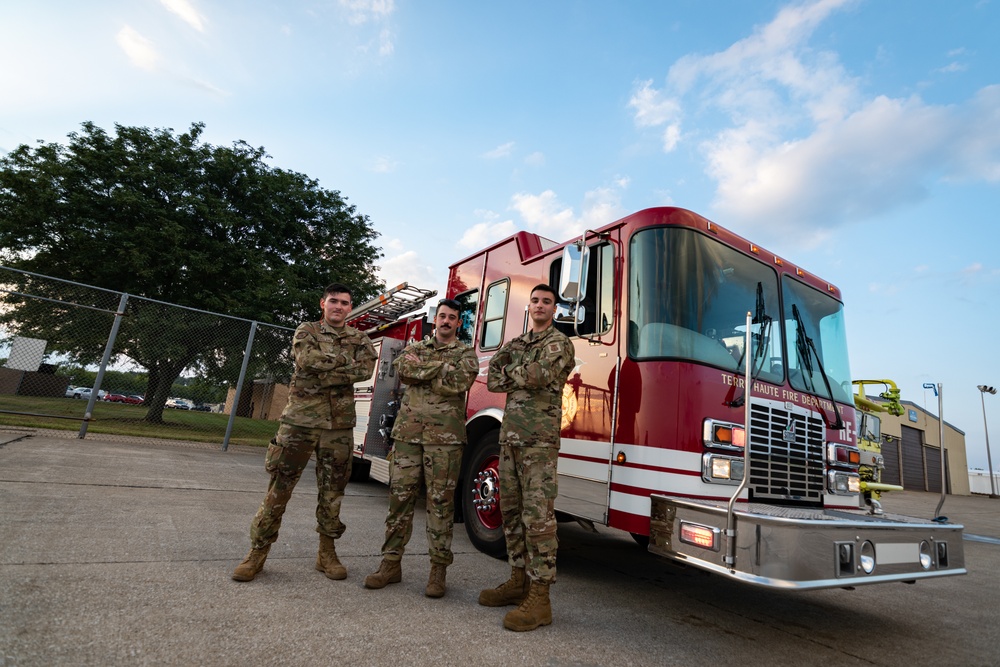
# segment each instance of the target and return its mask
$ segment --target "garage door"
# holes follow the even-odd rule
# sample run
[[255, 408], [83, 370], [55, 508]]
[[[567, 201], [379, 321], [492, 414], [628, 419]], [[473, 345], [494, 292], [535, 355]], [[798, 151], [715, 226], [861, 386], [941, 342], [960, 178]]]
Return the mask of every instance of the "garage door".
[[882, 482], [889, 484], [900, 485], [900, 472], [899, 441], [896, 437], [889, 441], [883, 441], [881, 452], [883, 456], [885, 466], [882, 475]]
[[[941, 493], [941, 457], [940, 449], [932, 447], [924, 446], [924, 456], [927, 479], [927, 490], [933, 492]], [[946, 448], [945, 453], [945, 467], [947, 472], [948, 466], [948, 451]], [[946, 478], [946, 488], [948, 486]]]
[[902, 425], [901, 432], [902, 486], [908, 490], [926, 491], [925, 484], [923, 452], [923, 431]]

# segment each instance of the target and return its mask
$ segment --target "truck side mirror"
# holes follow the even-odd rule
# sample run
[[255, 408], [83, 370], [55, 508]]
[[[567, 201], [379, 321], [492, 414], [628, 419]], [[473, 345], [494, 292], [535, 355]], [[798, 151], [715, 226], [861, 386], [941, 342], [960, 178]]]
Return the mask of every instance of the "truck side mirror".
[[572, 324], [576, 321], [583, 321], [586, 317], [586, 310], [583, 305], [575, 304], [568, 304], [560, 303], [556, 305], [555, 322], [563, 324]]
[[559, 285], [559, 297], [564, 301], [572, 303], [578, 303], [586, 298], [586, 279], [589, 268], [589, 249], [582, 242], [568, 245], [563, 249]]

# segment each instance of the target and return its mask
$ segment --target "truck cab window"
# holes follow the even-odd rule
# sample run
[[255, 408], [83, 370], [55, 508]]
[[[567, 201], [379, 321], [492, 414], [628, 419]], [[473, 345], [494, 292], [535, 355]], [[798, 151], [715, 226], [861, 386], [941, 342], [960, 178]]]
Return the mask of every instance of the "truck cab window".
[[473, 290], [463, 294], [457, 295], [454, 299], [461, 304], [461, 313], [460, 311], [461, 322], [460, 327], [457, 333], [457, 338], [463, 343], [467, 345], [473, 345], [474, 331], [478, 311], [479, 295], [478, 290]]
[[502, 343], [509, 288], [509, 281], [505, 279], [491, 284], [487, 290], [480, 348], [484, 350], [498, 348]]

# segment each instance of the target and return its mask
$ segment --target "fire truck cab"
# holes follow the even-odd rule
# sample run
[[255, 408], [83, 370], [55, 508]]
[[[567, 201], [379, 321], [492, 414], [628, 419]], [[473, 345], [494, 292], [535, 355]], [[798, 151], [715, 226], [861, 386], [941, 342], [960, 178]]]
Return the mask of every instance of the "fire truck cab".
[[477, 351], [481, 371], [468, 396], [467, 444], [460, 483], [461, 509], [469, 537], [482, 552], [504, 553], [497, 471], [499, 427], [506, 397], [486, 390], [488, 360], [504, 343], [526, 331], [529, 294], [535, 284], [548, 283], [561, 294], [556, 325], [574, 341], [577, 362], [563, 390], [562, 438], [558, 467], [558, 514], [629, 532], [655, 554], [759, 586], [804, 590], [965, 574], [961, 525], [889, 514], [875, 516], [859, 508], [860, 460], [841, 294], [835, 286], [688, 210], [668, 207], [646, 209], [561, 244], [522, 231], [451, 265], [446, 295], [463, 304], [461, 339]]

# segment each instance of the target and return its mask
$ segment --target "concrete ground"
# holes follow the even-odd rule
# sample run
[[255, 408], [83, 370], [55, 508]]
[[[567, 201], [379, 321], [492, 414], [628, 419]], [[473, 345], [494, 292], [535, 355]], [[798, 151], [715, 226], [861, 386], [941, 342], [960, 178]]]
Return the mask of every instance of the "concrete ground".
[[[0, 667], [39, 665], [667, 665], [772, 664], [911, 665], [926, 657], [933, 664], [1000, 664], [997, 568], [1000, 564], [1000, 500], [949, 496], [942, 513], [966, 525], [969, 575], [904, 586], [898, 584], [804, 593], [772, 592], [672, 566], [641, 552], [626, 534], [600, 527], [596, 535], [573, 523], [560, 525], [560, 581], [552, 590], [555, 624], [531, 633], [510, 633], [501, 627], [503, 611], [478, 606], [478, 591], [505, 580], [508, 565], [477, 552], [457, 525], [446, 598], [432, 601], [422, 595], [429, 567], [420, 505], [401, 583], [376, 592], [362, 588], [363, 576], [377, 568], [387, 501], [387, 487], [375, 482], [349, 484], [342, 512], [348, 531], [337, 547], [350, 577], [338, 583], [315, 571], [315, 488], [310, 465], [296, 491], [264, 571], [253, 583], [234, 583], [229, 575], [248, 550], [248, 525], [267, 485], [262, 449], [175, 444], [159, 445], [55, 438], [0, 428]], [[915, 516], [932, 517], [939, 496], [903, 491], [885, 496], [886, 510]]]

